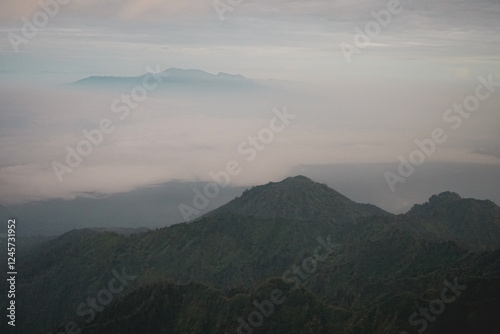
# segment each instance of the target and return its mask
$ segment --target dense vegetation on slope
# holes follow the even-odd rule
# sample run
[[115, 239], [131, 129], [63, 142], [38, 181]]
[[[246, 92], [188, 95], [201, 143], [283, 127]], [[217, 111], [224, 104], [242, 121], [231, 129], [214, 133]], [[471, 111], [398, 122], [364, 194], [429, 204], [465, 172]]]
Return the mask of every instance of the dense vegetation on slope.
[[269, 279], [247, 292], [229, 295], [221, 291], [200, 284], [179, 285], [163, 282], [158, 282], [137, 288], [104, 311], [94, 323], [83, 331], [87, 334], [117, 333], [237, 333], [239, 328], [245, 332], [253, 331], [257, 333], [332, 333], [341, 331], [341, 324], [351, 315], [347, 311], [329, 306], [305, 289], [293, 290], [280, 279]]
[[[361, 312], [355, 312], [329, 305], [304, 288], [293, 291], [279, 279], [271, 279], [259, 285], [250, 291], [231, 295], [199, 284], [180, 285], [166, 282], [158, 282], [137, 288], [108, 307], [88, 326], [82, 321], [83, 334], [136, 333], [152, 334], [165, 333], [171, 334], [192, 333], [257, 333], [294, 333], [298, 334], [335, 333], [399, 333], [423, 331], [432, 334], [455, 333], [473, 333], [496, 334], [500, 329], [500, 324], [497, 320], [500, 292], [500, 280], [491, 280], [467, 278], [458, 282], [464, 288], [457, 301], [444, 305], [443, 310], [436, 316], [429, 312], [432, 321], [425, 321], [423, 316], [416, 317], [418, 327], [409, 321], [412, 313], [419, 311], [419, 307], [429, 308], [439, 297], [445, 285], [428, 287], [424, 294], [418, 296], [409, 292], [395, 291], [392, 297], [386, 301], [378, 301]], [[270, 295], [277, 289], [284, 292], [280, 297], [280, 304], [270, 304]], [[448, 298], [455, 298], [450, 291]]]

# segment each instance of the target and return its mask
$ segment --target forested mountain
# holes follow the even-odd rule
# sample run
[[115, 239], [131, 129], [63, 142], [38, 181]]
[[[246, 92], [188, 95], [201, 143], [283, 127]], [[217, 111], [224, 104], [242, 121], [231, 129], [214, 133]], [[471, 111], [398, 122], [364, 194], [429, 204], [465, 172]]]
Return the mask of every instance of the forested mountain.
[[209, 215], [214, 215], [224, 212], [231, 212], [236, 214], [258, 218], [270, 219], [275, 217], [297, 220], [312, 220], [325, 219], [340, 222], [348, 222], [359, 217], [378, 215], [391, 215], [382, 209], [370, 204], [360, 204], [353, 201], [325, 185], [314, 182], [303, 176], [292, 177], [279, 182], [255, 187], [247, 191], [241, 196], [213, 211]]
[[75, 230], [38, 247], [20, 261], [18, 281], [19, 333], [77, 332], [98, 334], [129, 333], [398, 333], [498, 333], [500, 326], [495, 317], [500, 306], [500, 240], [499, 207], [492, 202], [463, 199], [451, 192], [432, 196], [428, 203], [414, 206], [407, 214], [395, 216], [369, 204], [358, 204], [326, 186], [300, 176], [246, 190], [240, 197], [193, 222], [135, 234], [120, 234], [103, 230]]

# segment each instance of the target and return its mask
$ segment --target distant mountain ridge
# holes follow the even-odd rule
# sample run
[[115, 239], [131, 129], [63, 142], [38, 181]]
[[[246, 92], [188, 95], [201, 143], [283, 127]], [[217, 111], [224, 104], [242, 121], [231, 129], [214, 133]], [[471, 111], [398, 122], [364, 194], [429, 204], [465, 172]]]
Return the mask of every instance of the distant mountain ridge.
[[198, 69], [190, 69], [170, 68], [162, 72], [154, 74], [148, 73], [139, 76], [133, 77], [101, 76], [93, 76], [85, 78], [69, 84], [70, 87], [93, 88], [105, 87], [114, 88], [130, 88], [144, 85], [144, 81], [152, 76], [156, 79], [149, 79], [151, 83], [158, 82], [159, 86], [154, 89], [178, 89], [201, 90], [209, 90], [250, 91], [261, 90], [265, 88], [263, 84], [255, 80], [250, 79], [238, 74], [231, 74], [220, 72], [216, 74], [212, 74]]

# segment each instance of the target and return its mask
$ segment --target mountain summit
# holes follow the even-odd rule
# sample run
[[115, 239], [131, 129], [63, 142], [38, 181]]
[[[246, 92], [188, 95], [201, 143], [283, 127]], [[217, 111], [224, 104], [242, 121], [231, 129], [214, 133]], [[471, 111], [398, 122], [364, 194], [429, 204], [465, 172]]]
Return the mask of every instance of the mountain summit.
[[289, 177], [278, 183], [272, 182], [265, 185], [257, 186], [245, 191], [242, 195], [225, 205], [213, 211], [209, 215], [225, 212], [229, 212], [245, 216], [251, 216], [262, 219], [281, 218], [299, 220], [307, 220], [328, 219], [340, 222], [347, 222], [359, 217], [378, 215], [390, 215], [389, 213], [371, 204], [360, 204], [353, 201], [324, 184], [317, 183], [304, 176]]

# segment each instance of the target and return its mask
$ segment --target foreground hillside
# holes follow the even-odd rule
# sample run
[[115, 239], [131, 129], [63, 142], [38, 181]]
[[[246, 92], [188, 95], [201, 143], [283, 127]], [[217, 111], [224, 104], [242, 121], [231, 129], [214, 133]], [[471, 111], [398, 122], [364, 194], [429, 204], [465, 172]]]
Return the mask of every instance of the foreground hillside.
[[[425, 331], [429, 333], [498, 333], [499, 327], [495, 319], [500, 303], [500, 208], [490, 201], [464, 199], [450, 192], [431, 197], [430, 202], [415, 206], [405, 215], [394, 216], [372, 205], [355, 203], [332, 189], [303, 177], [296, 177], [250, 189], [239, 198], [195, 221], [144, 233], [127, 235], [95, 230], [75, 230], [37, 248], [22, 260], [19, 267], [23, 274], [18, 283], [19, 316], [18, 333], [79, 332], [90, 333], [236, 333], [240, 327], [240, 333], [392, 333]], [[287, 301], [273, 304], [274, 311], [266, 317], [264, 307], [262, 324], [245, 330], [238, 319], [260, 323], [259, 316], [253, 313], [263, 300], [271, 300], [273, 290], [280, 290], [273, 299]], [[426, 315], [424, 308], [435, 312]]]
[[[405, 333], [405, 329], [411, 332], [446, 333], [481, 333], [496, 334], [500, 329], [497, 314], [500, 295], [500, 280], [466, 277], [461, 277], [465, 280], [445, 280], [439, 285], [427, 287], [425, 294], [417, 295], [405, 291], [400, 286], [408, 282], [400, 282], [392, 297], [383, 302], [377, 301], [378, 305], [355, 311], [327, 304], [305, 288], [295, 290], [278, 278], [269, 280], [258, 285], [248, 292], [229, 294], [198, 284], [180, 285], [164, 282], [139, 287], [118, 300], [100, 314], [90, 326], [86, 327], [83, 319], [78, 325], [84, 328], [83, 333], [94, 334], [117, 333], [294, 333]], [[440, 299], [443, 289], [447, 289], [445, 295], [446, 303]], [[446, 284], [458, 288], [455, 294]]]

